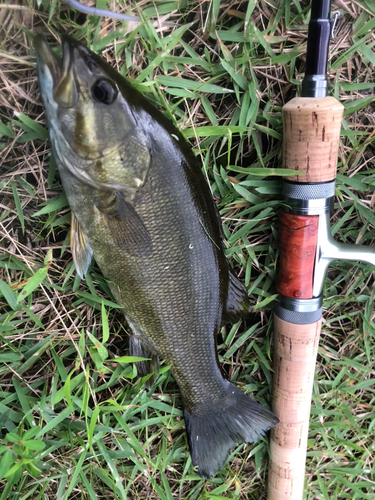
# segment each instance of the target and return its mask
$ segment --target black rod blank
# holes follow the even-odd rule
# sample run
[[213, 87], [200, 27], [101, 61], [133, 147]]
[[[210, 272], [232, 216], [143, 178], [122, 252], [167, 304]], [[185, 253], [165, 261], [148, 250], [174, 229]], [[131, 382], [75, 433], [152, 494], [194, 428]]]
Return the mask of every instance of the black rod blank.
[[331, 6], [331, 0], [312, 0], [311, 7], [311, 18], [308, 29], [308, 36], [306, 60], [306, 68], [305, 77], [302, 83], [302, 97], [326, 97], [328, 87], [327, 74], [328, 52], [332, 29], [332, 25], [330, 16]]

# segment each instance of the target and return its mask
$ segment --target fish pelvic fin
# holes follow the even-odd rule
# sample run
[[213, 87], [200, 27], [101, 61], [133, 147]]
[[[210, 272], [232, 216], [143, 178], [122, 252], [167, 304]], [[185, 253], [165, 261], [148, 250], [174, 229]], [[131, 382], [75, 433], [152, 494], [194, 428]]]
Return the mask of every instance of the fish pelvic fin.
[[77, 274], [83, 279], [87, 271], [92, 259], [93, 252], [87, 239], [86, 238], [84, 233], [78, 220], [73, 211], [71, 213], [71, 222], [70, 243], [73, 259]]
[[227, 300], [223, 313], [223, 323], [230, 322], [228, 323], [233, 323], [238, 321], [244, 316], [251, 311], [251, 308], [248, 295], [244, 286], [234, 274], [232, 270], [229, 270], [229, 280]]
[[138, 375], [142, 378], [148, 376], [148, 378], [145, 383], [146, 387], [150, 389], [156, 380], [159, 370], [159, 358], [154, 354], [143, 344], [138, 336], [131, 336], [129, 340], [129, 352], [131, 356], [139, 357], [148, 359], [145, 361], [140, 361], [136, 362], [137, 371]]
[[197, 415], [184, 409], [184, 415], [190, 451], [193, 465], [197, 467], [197, 472], [201, 477], [206, 478], [213, 477], [223, 465], [229, 452], [235, 444], [240, 442], [253, 443], [279, 422], [278, 418], [271, 412], [254, 401], [227, 380], [227, 397], [224, 397], [216, 407], [212, 407], [209, 411], [199, 411]]

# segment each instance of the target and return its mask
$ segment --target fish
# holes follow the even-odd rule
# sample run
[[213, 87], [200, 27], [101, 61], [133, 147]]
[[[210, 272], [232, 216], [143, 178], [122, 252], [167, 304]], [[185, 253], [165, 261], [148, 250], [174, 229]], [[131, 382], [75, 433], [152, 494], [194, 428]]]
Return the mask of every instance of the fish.
[[237, 442], [253, 443], [279, 422], [272, 412], [258, 404], [224, 377], [220, 368], [216, 348], [216, 337], [223, 324], [237, 321], [249, 312], [250, 304], [246, 289], [233, 272], [224, 254], [222, 225], [219, 213], [198, 161], [184, 137], [168, 119], [108, 63], [77, 40], [66, 35], [61, 36], [62, 58], [56, 57], [43, 36], [38, 34], [34, 40], [41, 97], [44, 104], [52, 149], [72, 214], [71, 233], [71, 248], [76, 271], [80, 277], [84, 278], [93, 257], [108, 283], [115, 300], [122, 308], [131, 333], [130, 340], [131, 353], [146, 358], [138, 370], [142, 376], [155, 369], [157, 359], [163, 359], [169, 365], [181, 392], [184, 419], [192, 462], [199, 475], [204, 478], [213, 477], [224, 464], [230, 450]]

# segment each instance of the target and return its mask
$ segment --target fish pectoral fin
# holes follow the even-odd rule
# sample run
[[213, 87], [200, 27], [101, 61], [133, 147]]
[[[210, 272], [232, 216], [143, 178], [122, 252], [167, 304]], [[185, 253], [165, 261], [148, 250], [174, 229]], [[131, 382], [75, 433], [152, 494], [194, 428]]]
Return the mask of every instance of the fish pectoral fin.
[[77, 274], [82, 278], [84, 278], [92, 259], [93, 252], [84, 233], [78, 220], [73, 211], [71, 213], [71, 222], [70, 243], [73, 259], [75, 266]]
[[232, 270], [229, 270], [229, 280], [227, 302], [224, 309], [223, 314], [223, 323], [228, 322], [234, 322], [238, 321], [242, 317], [251, 311], [251, 308], [248, 295], [244, 286], [238, 279], [234, 274]]
[[[146, 255], [151, 253], [153, 247], [151, 237], [144, 223], [139, 215], [131, 204], [125, 200], [124, 196], [121, 192], [116, 191], [112, 207], [108, 207], [102, 212], [105, 216], [110, 232], [116, 239], [121, 248], [133, 255]], [[97, 209], [101, 210], [100, 205]]]
[[129, 340], [129, 352], [131, 356], [139, 357], [147, 359], [144, 361], [140, 361], [136, 362], [136, 365], [138, 374], [141, 378], [149, 376], [145, 383], [147, 388], [151, 388], [155, 381], [158, 375], [159, 369], [159, 358], [154, 354], [143, 344], [138, 336], [131, 336]]

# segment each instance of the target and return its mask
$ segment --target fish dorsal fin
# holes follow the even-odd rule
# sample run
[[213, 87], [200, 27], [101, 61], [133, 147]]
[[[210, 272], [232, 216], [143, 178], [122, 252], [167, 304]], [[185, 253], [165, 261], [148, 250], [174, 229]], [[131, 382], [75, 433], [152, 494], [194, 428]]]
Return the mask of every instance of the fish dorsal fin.
[[73, 211], [71, 213], [71, 221], [70, 244], [74, 262], [77, 274], [83, 279], [91, 262], [93, 252], [89, 244], [78, 220], [75, 215]]
[[153, 247], [151, 237], [143, 221], [131, 203], [125, 200], [123, 193], [119, 191], [113, 191], [109, 197], [106, 191], [103, 197], [97, 201], [96, 205], [99, 210], [105, 217], [110, 232], [115, 238], [122, 249], [133, 255], [146, 255], [150, 253]]
[[226, 305], [223, 312], [223, 323], [228, 322], [237, 322], [240, 318], [249, 313], [251, 309], [248, 295], [244, 286], [238, 279], [234, 274], [232, 270], [229, 270], [229, 276], [228, 293]]
[[145, 384], [147, 388], [151, 388], [156, 379], [158, 375], [159, 369], [159, 361], [158, 357], [149, 350], [140, 340], [139, 336], [134, 335], [129, 338], [129, 354], [132, 356], [139, 357], [147, 359], [146, 361], [140, 361], [136, 362], [137, 371], [139, 376], [143, 378], [148, 375], [152, 375], [148, 379]]

